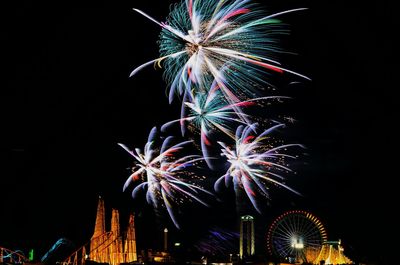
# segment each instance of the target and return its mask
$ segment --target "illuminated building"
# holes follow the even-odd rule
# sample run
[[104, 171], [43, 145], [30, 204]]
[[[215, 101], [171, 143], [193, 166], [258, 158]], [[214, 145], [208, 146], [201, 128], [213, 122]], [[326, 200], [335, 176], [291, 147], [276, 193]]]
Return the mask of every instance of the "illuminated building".
[[344, 255], [344, 249], [342, 245], [341, 244], [341, 240], [337, 240], [339, 241], [328, 241], [323, 245], [321, 250], [318, 256], [314, 262], [312, 263], [316, 264], [320, 264], [322, 260], [323, 262], [324, 260], [324, 264], [353, 264], [353, 263], [349, 258]]
[[125, 241], [124, 250], [124, 262], [138, 261], [137, 260], [136, 241], [135, 231], [134, 220], [134, 215], [130, 215], [129, 219], [128, 228]]
[[[136, 238], [135, 234], [134, 217], [132, 214], [130, 215], [126, 234], [121, 235], [120, 228], [119, 212], [115, 209], [112, 209], [111, 227], [111, 231], [106, 231], [105, 224], [105, 210], [104, 201], [100, 196], [98, 204], [94, 232], [90, 242], [79, 249], [75, 252], [62, 263], [65, 265], [83, 265], [88, 260], [100, 263], [107, 263], [110, 265], [118, 265], [122, 263], [127, 263], [137, 261]], [[91, 251], [86, 252], [86, 248]]]
[[255, 253], [255, 248], [254, 221], [254, 217], [253, 217], [249, 215], [246, 215], [241, 217], [240, 222], [240, 244], [239, 255], [241, 260], [245, 257], [249, 257], [254, 255]]

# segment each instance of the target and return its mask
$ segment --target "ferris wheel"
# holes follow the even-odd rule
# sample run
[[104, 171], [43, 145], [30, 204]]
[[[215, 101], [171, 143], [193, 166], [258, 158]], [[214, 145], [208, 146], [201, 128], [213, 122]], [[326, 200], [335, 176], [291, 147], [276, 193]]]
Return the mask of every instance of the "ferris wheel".
[[319, 254], [323, 245], [327, 239], [327, 234], [322, 224], [317, 217], [306, 211], [295, 210], [286, 212], [274, 220], [268, 231], [267, 240], [268, 249], [271, 254], [290, 262], [311, 262], [315, 260]]

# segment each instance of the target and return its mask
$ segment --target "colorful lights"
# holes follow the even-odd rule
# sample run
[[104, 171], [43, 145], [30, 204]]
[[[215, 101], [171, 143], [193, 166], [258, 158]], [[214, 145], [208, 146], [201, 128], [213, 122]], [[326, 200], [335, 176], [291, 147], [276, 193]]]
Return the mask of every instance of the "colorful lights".
[[[133, 197], [145, 189], [147, 202], [157, 209], [160, 204], [166, 208], [175, 225], [179, 227], [173, 208], [185, 199], [192, 200], [207, 205], [200, 197], [200, 193], [213, 194], [191, 183], [186, 173], [204, 160], [214, 175], [219, 174], [224, 164], [226, 173], [214, 182], [214, 190], [219, 191], [219, 186], [224, 181], [226, 186], [232, 181], [237, 196], [239, 189], [243, 190], [256, 210], [262, 212], [255, 201], [258, 193], [269, 199], [268, 189], [272, 187], [282, 187], [295, 193], [300, 194], [283, 182], [283, 174], [291, 171], [285, 160], [296, 157], [288, 154], [286, 149], [302, 146], [298, 144], [281, 144], [271, 140], [270, 133], [278, 128], [283, 128], [283, 124], [274, 120], [268, 121], [261, 115], [257, 116], [249, 114], [249, 107], [259, 109], [252, 109], [254, 114], [264, 110], [261, 103], [286, 98], [282, 96], [264, 95], [266, 88], [274, 88], [273, 75], [280, 77], [286, 73], [300, 80], [310, 80], [306, 76], [283, 67], [276, 57], [284, 51], [279, 46], [280, 37], [288, 33], [283, 24], [277, 17], [294, 12], [305, 10], [305, 8], [293, 9], [271, 14], [266, 12], [258, 5], [250, 1], [234, 0], [184, 0], [172, 7], [166, 22], [159, 22], [146, 13], [137, 9], [133, 9], [162, 28], [159, 41], [160, 57], [140, 65], [131, 72], [131, 77], [147, 66], [153, 64], [164, 69], [164, 77], [169, 87], [169, 103], [178, 95], [182, 101], [181, 117], [166, 123], [161, 127], [161, 132], [166, 133], [172, 124], [180, 123], [182, 136], [187, 137], [187, 129], [191, 132], [192, 141], [185, 141], [170, 148], [165, 147], [170, 144], [171, 137], [163, 138], [161, 145], [156, 145], [155, 129], [150, 134], [144, 152], [138, 149], [130, 150], [123, 144], [119, 144], [135, 158], [133, 172], [124, 185], [124, 190], [134, 182], [141, 181], [132, 191]], [[177, 155], [189, 142], [200, 148], [202, 155]], [[218, 144], [222, 153], [218, 155]]]

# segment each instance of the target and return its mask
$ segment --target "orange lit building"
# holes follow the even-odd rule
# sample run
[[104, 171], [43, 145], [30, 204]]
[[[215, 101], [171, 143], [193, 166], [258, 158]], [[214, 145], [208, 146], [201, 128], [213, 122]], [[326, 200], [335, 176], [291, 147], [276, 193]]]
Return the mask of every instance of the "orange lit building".
[[118, 265], [122, 263], [128, 263], [137, 261], [136, 239], [135, 232], [134, 214], [130, 215], [127, 229], [125, 234], [121, 234], [120, 226], [119, 213], [117, 209], [112, 209], [111, 227], [111, 231], [106, 231], [105, 224], [105, 211], [104, 200], [100, 197], [98, 202], [96, 218], [93, 236], [88, 244], [82, 247], [70, 256], [67, 260], [62, 263], [65, 265], [82, 265], [89, 261], [100, 263], [107, 263], [110, 265]]

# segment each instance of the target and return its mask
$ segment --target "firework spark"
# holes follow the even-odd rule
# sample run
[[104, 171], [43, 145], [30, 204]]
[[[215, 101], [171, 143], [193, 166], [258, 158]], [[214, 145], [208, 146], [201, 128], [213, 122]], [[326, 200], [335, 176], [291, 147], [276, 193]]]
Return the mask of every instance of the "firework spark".
[[267, 15], [255, 4], [248, 0], [222, 0], [218, 1], [202, 0], [184, 0], [171, 11], [166, 23], [160, 23], [141, 10], [133, 9], [162, 27], [159, 44], [161, 57], [150, 61], [138, 67], [131, 72], [131, 77], [147, 65], [156, 64], [160, 67], [163, 60], [165, 68], [164, 76], [170, 87], [169, 97], [170, 103], [176, 94], [181, 95], [194, 88], [201, 89], [214, 80], [217, 82], [222, 92], [230, 103], [235, 103], [240, 101], [238, 97], [245, 95], [252, 95], [254, 88], [260, 85], [271, 85], [265, 78], [264, 73], [289, 73], [306, 79], [310, 79], [301, 74], [282, 67], [275, 57], [282, 51], [278, 44], [280, 35], [289, 33], [284, 28], [282, 23], [276, 17], [288, 13], [302, 10], [306, 8], [293, 9]]
[[211, 255], [226, 255], [226, 253], [230, 253], [235, 251], [237, 246], [239, 243], [239, 234], [235, 232], [223, 229], [217, 227], [213, 227], [212, 229], [207, 232], [206, 236], [199, 240], [194, 246], [197, 250], [204, 254]]
[[227, 161], [229, 162], [230, 166], [225, 175], [219, 178], [215, 184], [215, 190], [219, 191], [221, 183], [225, 182], [226, 187], [233, 181], [235, 193], [238, 193], [239, 189], [243, 189], [256, 210], [261, 212], [256, 203], [256, 195], [258, 190], [263, 195], [269, 198], [269, 194], [268, 190], [270, 184], [280, 186], [297, 194], [299, 193], [283, 183], [284, 178], [279, 171], [292, 171], [286, 166], [284, 162], [286, 158], [296, 158], [293, 156], [280, 152], [291, 147], [303, 147], [298, 144], [288, 144], [275, 146], [270, 139], [270, 133], [285, 125], [279, 124], [274, 126], [266, 130], [257, 136], [255, 132], [258, 124], [253, 124], [249, 126], [238, 126], [236, 133], [236, 142], [233, 148], [229, 147], [224, 142], [219, 142], [222, 148], [222, 156], [226, 157]]
[[211, 146], [210, 136], [214, 134], [214, 132], [221, 132], [233, 139], [235, 139], [235, 134], [234, 132], [238, 125], [250, 125], [253, 117], [243, 112], [242, 109], [247, 107], [254, 106], [260, 101], [265, 100], [270, 100], [288, 98], [281, 96], [274, 96], [255, 98], [250, 100], [242, 101], [235, 103], [229, 103], [223, 95], [216, 81], [214, 82], [211, 89], [206, 93], [186, 93], [181, 112], [181, 118], [164, 124], [161, 128], [164, 131], [173, 124], [179, 122], [181, 126], [182, 135], [184, 135], [186, 131], [186, 127], [192, 128], [197, 132], [199, 132], [202, 152], [205, 159], [210, 168], [213, 168], [212, 162], [213, 158], [208, 151]]
[[161, 147], [157, 147], [155, 143], [156, 137], [156, 128], [152, 128], [143, 152], [138, 148], [131, 150], [122, 144], [118, 144], [135, 158], [133, 172], [128, 178], [124, 186], [124, 192], [132, 182], [141, 181], [142, 183], [136, 186], [132, 192], [132, 197], [136, 197], [141, 190], [146, 190], [146, 198], [147, 202], [157, 208], [161, 205], [165, 206], [174, 224], [179, 228], [179, 225], [175, 216], [173, 206], [179, 204], [183, 198], [196, 201], [206, 206], [209, 206], [199, 197], [200, 193], [206, 193], [211, 195], [211, 193], [196, 185], [187, 182], [186, 177], [190, 177], [188, 169], [199, 163], [203, 158], [198, 155], [190, 155], [178, 157], [178, 153], [186, 146], [192, 141], [185, 141], [172, 146], [173, 139], [171, 136], [162, 141]]

